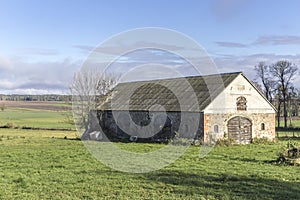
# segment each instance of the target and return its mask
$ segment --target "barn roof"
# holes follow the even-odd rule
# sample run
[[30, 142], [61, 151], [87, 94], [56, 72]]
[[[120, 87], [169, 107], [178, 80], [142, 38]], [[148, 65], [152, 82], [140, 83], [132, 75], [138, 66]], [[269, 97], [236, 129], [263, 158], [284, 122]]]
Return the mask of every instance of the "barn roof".
[[191, 112], [204, 110], [236, 77], [243, 73], [239, 72], [229, 73], [211, 75], [201, 76], [196, 76], [175, 78], [133, 82], [121, 83], [115, 87], [110, 98], [98, 108], [101, 110], [130, 110], [141, 111], [150, 110], [154, 111], [162, 109], [163, 106], [166, 111], [184, 111]]

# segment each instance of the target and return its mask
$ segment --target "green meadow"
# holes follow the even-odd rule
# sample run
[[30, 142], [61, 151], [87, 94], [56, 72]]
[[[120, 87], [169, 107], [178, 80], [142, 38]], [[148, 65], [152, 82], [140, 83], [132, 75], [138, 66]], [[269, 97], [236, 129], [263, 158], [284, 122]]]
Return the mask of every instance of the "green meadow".
[[[12, 128], [8, 129], [0, 128], [0, 199], [111, 199], [300, 199], [300, 166], [291, 166], [279, 165], [275, 163], [279, 153], [285, 149], [288, 142], [300, 144], [300, 140], [296, 138], [288, 140], [283, 138], [272, 144], [259, 144], [224, 146], [215, 146], [211, 152], [204, 158], [199, 158], [200, 146], [190, 146], [180, 158], [170, 165], [157, 171], [141, 174], [119, 172], [108, 167], [100, 162], [90, 154], [81, 141], [77, 140], [75, 131], [48, 130], [36, 130]], [[0, 124], [13, 123], [18, 126], [49, 128], [73, 128], [66, 121], [64, 111], [12, 108], [7, 108], [4, 112], [0, 112]], [[119, 148], [133, 152], [150, 152], [163, 147], [163, 144], [119, 143], [113, 143]]]
[[9, 123], [13, 124], [13, 126], [18, 127], [24, 127], [43, 128], [47, 128], [60, 129], [58, 128], [74, 129], [74, 125], [68, 122], [67, 117], [68, 114], [70, 117], [70, 111], [62, 111], [64, 110], [59, 111], [39, 109], [19, 108], [8, 108], [1, 112], [0, 110], [0, 127]]
[[[217, 145], [209, 155], [203, 158], [199, 158], [200, 146], [192, 146], [175, 162], [169, 166], [160, 170], [144, 174], [123, 173], [111, 169], [95, 159], [79, 140], [75, 140], [75, 132], [66, 131], [25, 130], [19, 129], [0, 129], [0, 189], [0, 199], [300, 199], [300, 170], [298, 166], [285, 166], [273, 164], [278, 154], [287, 144], [287, 140], [282, 140], [275, 144], [266, 145], [260, 144], [240, 145], [225, 147]], [[160, 144], [116, 143], [122, 149], [139, 152], [148, 152], [164, 146]], [[291, 142], [298, 142], [296, 139]]]

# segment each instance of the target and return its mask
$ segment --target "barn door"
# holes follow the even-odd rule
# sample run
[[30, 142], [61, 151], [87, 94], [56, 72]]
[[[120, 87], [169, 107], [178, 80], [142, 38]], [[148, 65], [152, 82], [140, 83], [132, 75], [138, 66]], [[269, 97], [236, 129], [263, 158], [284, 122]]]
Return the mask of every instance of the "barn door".
[[229, 120], [228, 125], [228, 134], [229, 138], [231, 138], [235, 140], [239, 143], [246, 144], [250, 143], [252, 138], [252, 125], [250, 120], [244, 117], [238, 116]]

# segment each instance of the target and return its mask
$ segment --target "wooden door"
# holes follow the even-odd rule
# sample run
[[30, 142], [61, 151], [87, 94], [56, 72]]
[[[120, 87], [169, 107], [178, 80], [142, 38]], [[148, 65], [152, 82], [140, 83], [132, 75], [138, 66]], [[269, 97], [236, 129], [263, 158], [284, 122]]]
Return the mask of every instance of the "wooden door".
[[251, 142], [252, 136], [252, 125], [250, 120], [244, 117], [238, 116], [229, 120], [227, 127], [228, 127], [228, 134], [229, 138], [231, 138], [235, 140], [239, 143], [244, 144], [248, 144]]

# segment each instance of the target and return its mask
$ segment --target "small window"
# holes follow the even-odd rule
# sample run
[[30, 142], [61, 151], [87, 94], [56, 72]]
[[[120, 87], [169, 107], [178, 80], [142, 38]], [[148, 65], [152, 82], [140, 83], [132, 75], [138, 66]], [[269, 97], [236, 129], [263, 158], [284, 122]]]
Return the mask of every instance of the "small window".
[[244, 110], [244, 112], [247, 108], [247, 101], [245, 97], [241, 96], [236, 99], [237, 100], [236, 104], [237, 106], [237, 110]]
[[261, 125], [261, 130], [265, 130], [265, 124], [263, 122]]
[[219, 128], [218, 125], [214, 125], [214, 133], [218, 133], [219, 132]]

